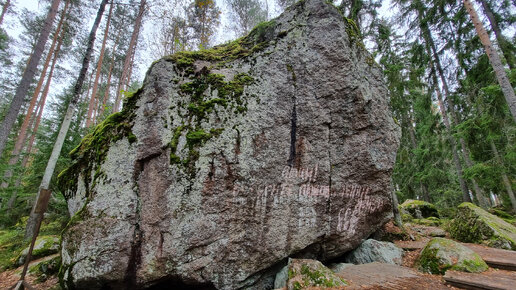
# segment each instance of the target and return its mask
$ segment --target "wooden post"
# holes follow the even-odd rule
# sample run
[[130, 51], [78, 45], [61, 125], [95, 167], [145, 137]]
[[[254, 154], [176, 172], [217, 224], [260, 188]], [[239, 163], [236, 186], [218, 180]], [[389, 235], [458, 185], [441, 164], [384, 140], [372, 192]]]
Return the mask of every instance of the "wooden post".
[[23, 270], [19, 281], [12, 287], [10, 289], [18, 290], [19, 289], [30, 289], [28, 290], [34, 289], [26, 280], [25, 282], [25, 277], [27, 273], [29, 265], [36, 240], [39, 234], [40, 227], [46, 210], [48, 206], [49, 200], [51, 195], [51, 191], [47, 189], [41, 189], [40, 195], [35, 206], [34, 212], [38, 215], [35, 231], [33, 236], [31, 242], [25, 261]]

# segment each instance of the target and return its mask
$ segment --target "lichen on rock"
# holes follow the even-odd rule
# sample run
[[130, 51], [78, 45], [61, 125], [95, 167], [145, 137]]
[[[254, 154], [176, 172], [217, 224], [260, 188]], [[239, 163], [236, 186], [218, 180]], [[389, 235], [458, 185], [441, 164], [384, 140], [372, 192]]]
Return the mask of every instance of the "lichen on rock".
[[387, 91], [381, 71], [366, 61], [372, 56], [348, 36], [349, 24], [335, 7], [321, 0], [307, 0], [297, 2], [276, 19], [259, 25], [246, 37], [211, 49], [194, 52], [182, 52], [163, 58], [152, 65], [140, 90], [130, 98], [130, 105], [112, 118], [119, 121], [99, 126], [74, 153], [74, 165], [60, 177], [73, 220], [62, 234], [62, 286], [95, 289], [105, 287], [134, 289], [170, 283], [225, 289], [261, 288], [272, 284], [278, 267], [290, 256], [304, 257], [310, 255], [323, 261], [333, 259], [356, 247], [392, 216], [391, 193], [391, 176], [400, 133], [391, 116]]

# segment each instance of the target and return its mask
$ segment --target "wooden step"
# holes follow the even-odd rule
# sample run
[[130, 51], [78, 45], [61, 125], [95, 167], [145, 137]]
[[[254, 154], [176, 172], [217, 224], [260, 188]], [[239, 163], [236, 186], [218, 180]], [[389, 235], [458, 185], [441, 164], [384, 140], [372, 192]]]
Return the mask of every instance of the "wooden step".
[[470, 273], [448, 270], [443, 278], [451, 286], [468, 289], [485, 289], [508, 290], [516, 289], [516, 272], [496, 269], [491, 269], [482, 273]]
[[336, 275], [346, 280], [349, 284], [345, 289], [416, 289], [449, 290], [441, 276], [432, 275], [420, 273], [411, 268], [404, 267], [390, 264], [379, 263], [378, 262], [366, 264], [349, 266], [336, 273]]
[[[506, 250], [494, 248], [487, 247], [482, 245], [465, 243], [464, 245], [471, 249], [475, 252], [481, 256], [481, 257], [490, 267], [502, 269], [516, 271], [516, 251]], [[514, 288], [516, 290], [516, 284]]]

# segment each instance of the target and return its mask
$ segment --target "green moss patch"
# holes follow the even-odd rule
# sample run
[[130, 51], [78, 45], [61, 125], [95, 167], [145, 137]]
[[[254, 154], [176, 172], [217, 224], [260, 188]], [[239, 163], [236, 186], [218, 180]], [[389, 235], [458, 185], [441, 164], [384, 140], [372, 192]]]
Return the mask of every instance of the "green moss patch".
[[289, 289], [302, 289], [308, 287], [322, 287], [326, 288], [333, 287], [339, 287], [346, 286], [347, 282], [334, 274], [330, 269], [326, 267], [318, 261], [313, 260], [293, 259], [289, 263], [287, 287]]
[[[70, 152], [72, 160], [72, 164], [58, 175], [57, 184], [58, 189], [62, 192], [66, 199], [70, 198], [77, 190], [77, 182], [82, 174], [84, 177], [87, 192], [92, 187], [103, 174], [100, 169], [100, 165], [105, 161], [110, 144], [123, 138], [127, 138], [130, 144], [136, 142], [136, 137], [132, 132], [133, 120], [135, 116], [136, 102], [139, 96], [143, 92], [140, 88], [136, 93], [126, 93], [122, 111], [113, 114], [109, 116], [101, 123], [94, 128], [93, 131], [84, 137], [79, 145]], [[90, 196], [89, 191], [86, 196]], [[92, 178], [92, 171], [94, 173]]]
[[516, 227], [512, 225], [500, 218], [490, 213], [471, 203], [462, 203], [458, 208], [457, 214], [448, 226], [448, 230], [453, 238], [463, 242], [467, 242], [485, 244], [492, 247], [512, 250], [516, 250]]
[[435, 238], [430, 240], [421, 253], [417, 263], [419, 270], [430, 273], [443, 275], [448, 270], [462, 271], [475, 273], [482, 272], [488, 269], [487, 264], [482, 260], [480, 256], [468, 248], [454, 241], [442, 238]]
[[214, 47], [210, 49], [204, 49], [197, 51], [183, 51], [164, 58], [166, 60], [174, 62], [179, 70], [184, 72], [187, 76], [194, 73], [193, 66], [196, 60], [202, 60], [217, 63], [220, 65], [239, 58], [243, 58], [251, 55], [251, 54], [264, 49], [275, 37], [275, 30], [276, 24], [274, 20], [263, 22], [259, 24], [246, 36], [225, 44]]
[[[178, 110], [178, 115], [182, 116], [182, 125], [173, 129], [173, 135], [168, 147], [171, 149], [170, 158], [170, 163], [183, 166], [190, 174], [196, 174], [193, 165], [199, 157], [199, 148], [212, 138], [218, 136], [223, 132], [224, 128], [214, 128], [206, 129], [202, 127], [202, 122], [208, 119], [209, 114], [216, 114], [218, 110], [228, 110], [233, 114], [244, 114], [247, 110], [247, 101], [243, 96], [245, 87], [253, 83], [254, 79], [250, 76], [244, 73], [240, 73], [234, 76], [232, 80], [227, 82], [224, 75], [211, 73], [206, 70], [201, 74], [196, 76], [192, 81], [183, 83], [179, 87], [179, 93], [186, 101], [186, 105], [179, 101], [179, 107], [186, 111], [186, 115], [182, 114]], [[178, 148], [179, 142], [183, 135], [187, 144], [182, 148]], [[181, 153], [182, 150], [188, 151]]]
[[0, 272], [11, 268], [15, 267], [16, 258], [19, 254], [29, 243], [24, 240], [24, 233], [23, 228], [12, 227], [12, 228], [0, 230]]
[[409, 199], [404, 202], [400, 205], [400, 209], [402, 212], [410, 214], [414, 218], [418, 218], [439, 217], [437, 209], [433, 204], [424, 201], [418, 200], [413, 200]]

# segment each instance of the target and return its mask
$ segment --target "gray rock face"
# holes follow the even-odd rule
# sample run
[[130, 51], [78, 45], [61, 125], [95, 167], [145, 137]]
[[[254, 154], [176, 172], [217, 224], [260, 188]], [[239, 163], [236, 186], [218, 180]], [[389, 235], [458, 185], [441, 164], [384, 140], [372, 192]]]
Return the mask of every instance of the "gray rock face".
[[108, 286], [115, 288], [138, 288], [174, 281], [190, 285], [230, 289], [254, 287], [272, 288], [280, 263], [290, 256], [318, 258], [323, 261], [336, 257], [357, 246], [391, 217], [390, 179], [400, 134], [389, 112], [387, 91], [380, 70], [355, 36], [353, 25], [344, 19], [337, 9], [321, 0], [306, 0], [293, 5], [277, 19], [257, 27], [248, 37], [210, 51], [182, 53], [156, 61], [148, 72], [142, 89], [128, 99], [121, 114], [114, 115], [77, 149], [75, 165], [61, 175], [61, 183], [74, 219], [62, 236], [63, 283], [68, 286], [93, 289]]
[[359, 247], [354, 250], [347, 255], [345, 260], [350, 263], [357, 264], [364, 264], [373, 262], [377, 262], [401, 265], [402, 261], [403, 254], [403, 250], [392, 243], [388, 242], [384, 242], [378, 241], [372, 239], [368, 239], [362, 243]]

